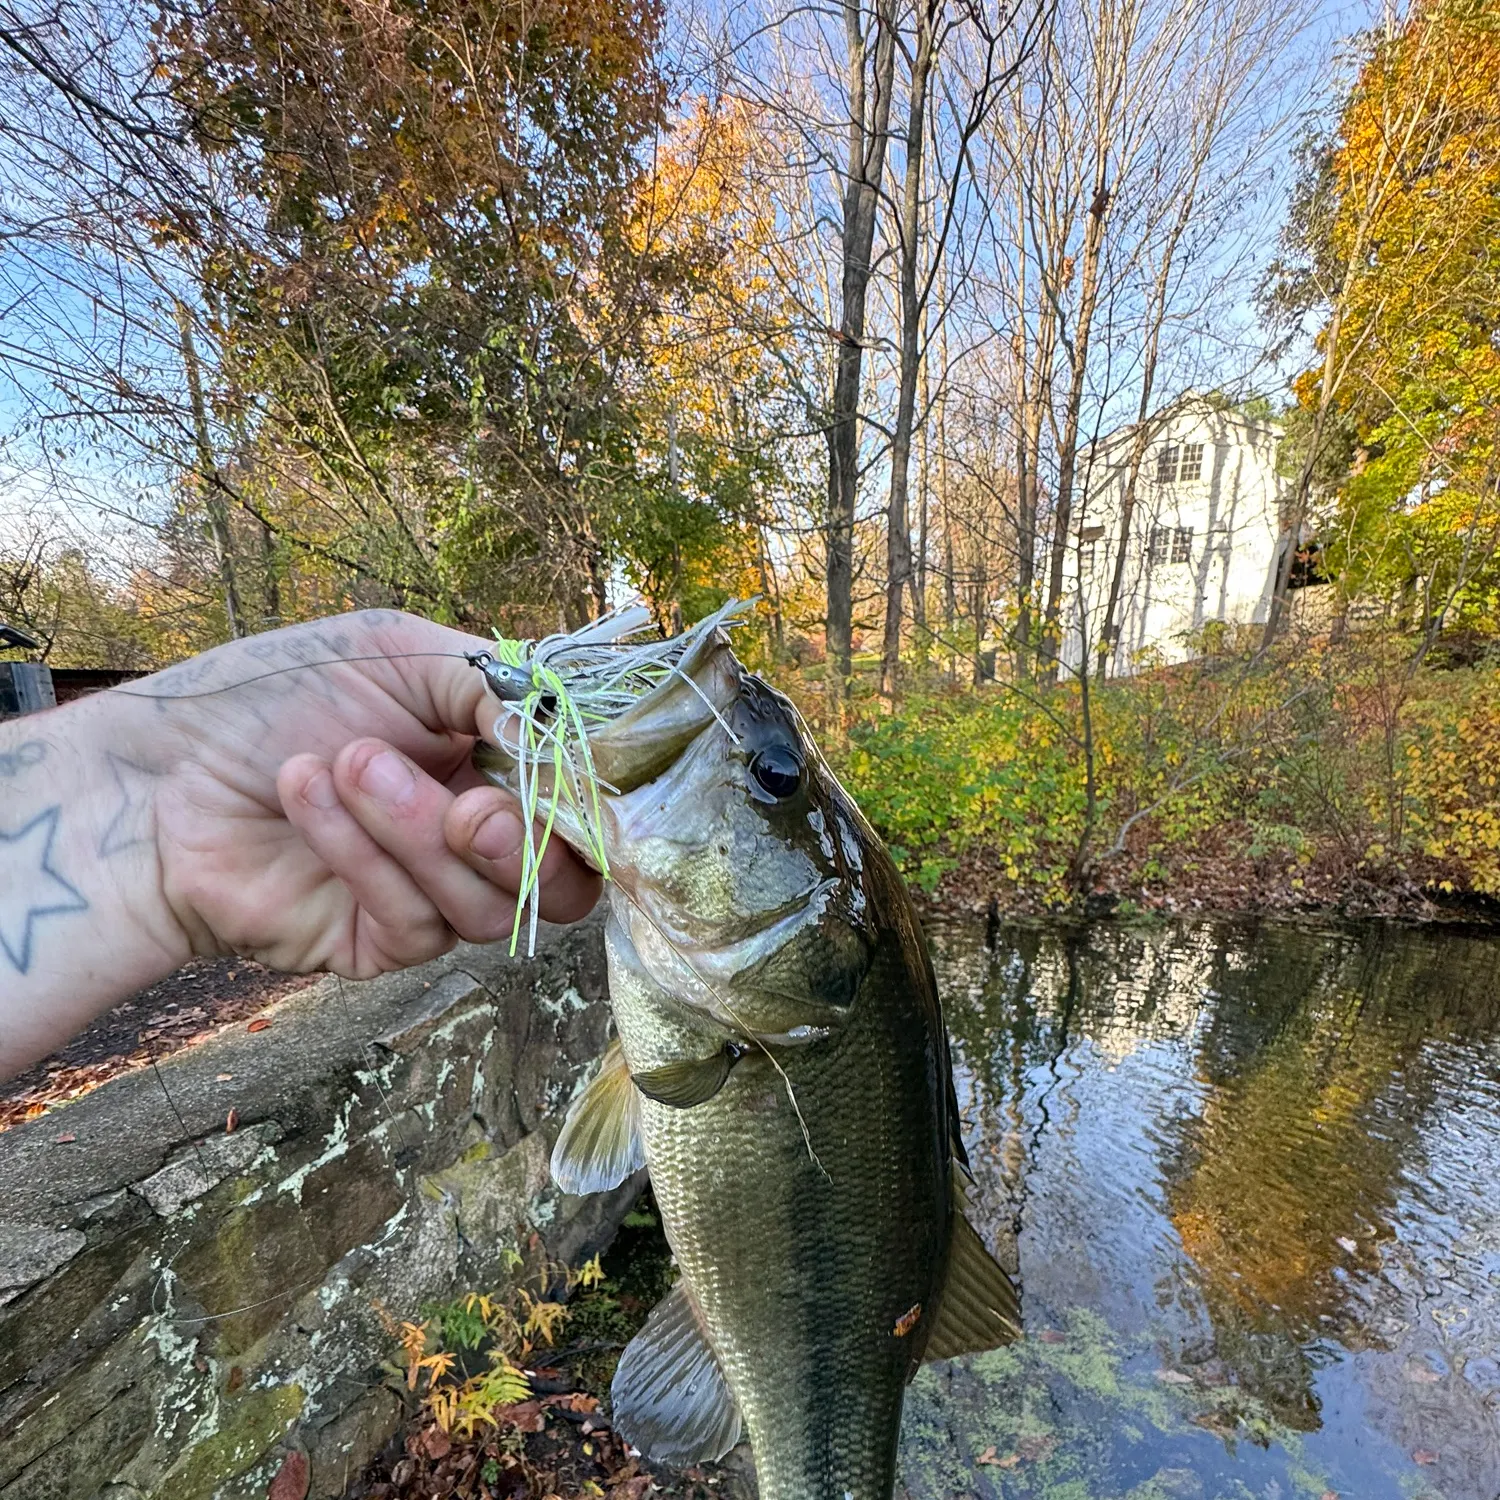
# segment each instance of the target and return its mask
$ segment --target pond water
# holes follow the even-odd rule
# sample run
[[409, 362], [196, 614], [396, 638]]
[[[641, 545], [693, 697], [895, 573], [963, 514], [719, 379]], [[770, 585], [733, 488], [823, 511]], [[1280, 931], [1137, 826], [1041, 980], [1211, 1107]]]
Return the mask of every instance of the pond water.
[[1054, 1500], [1357, 1497], [1361, 1500], [1495, 1500], [1500, 1493], [1500, 939], [1380, 924], [1328, 931], [1285, 924], [1195, 923], [1157, 927], [1019, 927], [943, 926], [933, 932], [976, 1186], [973, 1217], [1002, 1255], [1018, 1255], [1028, 1339], [1017, 1347], [925, 1368], [910, 1391], [903, 1433], [903, 1481], [910, 1497], [1034, 1497]]

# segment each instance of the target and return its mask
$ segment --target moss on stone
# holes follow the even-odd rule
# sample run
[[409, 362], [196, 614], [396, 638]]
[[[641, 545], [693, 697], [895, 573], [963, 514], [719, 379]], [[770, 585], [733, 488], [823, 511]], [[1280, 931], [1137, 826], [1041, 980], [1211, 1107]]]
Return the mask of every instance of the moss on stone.
[[150, 1500], [210, 1500], [220, 1487], [251, 1469], [301, 1414], [305, 1398], [302, 1388], [296, 1384], [250, 1392], [228, 1409], [227, 1419], [217, 1432], [194, 1445], [169, 1471], [153, 1493]]

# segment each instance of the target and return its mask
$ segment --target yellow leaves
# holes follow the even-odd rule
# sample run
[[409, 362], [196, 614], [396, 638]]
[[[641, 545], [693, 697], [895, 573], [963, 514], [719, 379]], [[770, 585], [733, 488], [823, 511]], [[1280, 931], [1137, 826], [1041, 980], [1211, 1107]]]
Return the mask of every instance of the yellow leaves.
[[565, 1306], [557, 1302], [534, 1299], [523, 1290], [518, 1294], [521, 1300], [524, 1317], [519, 1318], [522, 1333], [529, 1349], [531, 1340], [538, 1339], [549, 1345], [553, 1344], [555, 1330], [566, 1317], [567, 1311]]
[[[399, 1346], [407, 1390], [419, 1394], [442, 1431], [466, 1437], [497, 1423], [497, 1412], [527, 1400], [530, 1394], [529, 1380], [520, 1365], [538, 1343], [552, 1345], [567, 1314], [566, 1306], [545, 1296], [547, 1287], [560, 1283], [571, 1289], [598, 1285], [604, 1276], [597, 1256], [576, 1270], [544, 1261], [530, 1279], [530, 1286], [520, 1284], [505, 1294], [471, 1292], [449, 1304], [429, 1310], [421, 1321], [398, 1321], [377, 1305], [376, 1311]], [[473, 1358], [460, 1362], [460, 1351], [484, 1351], [484, 1365], [475, 1372]], [[514, 1270], [522, 1263], [518, 1256], [507, 1256]]]
[[569, 1289], [581, 1288], [588, 1290], [597, 1286], [605, 1279], [600, 1255], [597, 1254], [580, 1267], [569, 1271], [567, 1280]]

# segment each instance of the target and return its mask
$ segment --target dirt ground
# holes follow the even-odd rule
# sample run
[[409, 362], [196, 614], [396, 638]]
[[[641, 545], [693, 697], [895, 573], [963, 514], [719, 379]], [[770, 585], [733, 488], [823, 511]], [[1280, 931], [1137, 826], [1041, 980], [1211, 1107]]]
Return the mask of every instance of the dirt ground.
[[318, 976], [295, 976], [276, 972], [244, 958], [199, 960], [100, 1016], [88, 1029], [55, 1054], [13, 1078], [0, 1083], [0, 1132], [41, 1116], [61, 1104], [91, 1091], [112, 1077], [144, 1067], [201, 1040], [229, 1024], [249, 1018], [275, 1000], [315, 981]]

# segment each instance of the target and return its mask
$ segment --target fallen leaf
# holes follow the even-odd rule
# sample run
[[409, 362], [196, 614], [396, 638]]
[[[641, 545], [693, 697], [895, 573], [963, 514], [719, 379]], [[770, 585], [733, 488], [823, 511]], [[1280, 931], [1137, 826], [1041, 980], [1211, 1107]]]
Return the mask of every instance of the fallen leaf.
[[75, 1142], [77, 1138], [75, 1133], [70, 1132], [66, 1132], [58, 1135], [55, 1139], [56, 1143], [61, 1144], [66, 1144]]
[[222, 1072], [216, 1075], [216, 1081], [223, 1082], [232, 1080], [234, 1076], [232, 1073]]
[[1192, 1376], [1180, 1371], [1165, 1369], [1158, 1369], [1155, 1373], [1155, 1377], [1159, 1382], [1174, 1385], [1189, 1385], [1194, 1383]]
[[447, 1433], [440, 1427], [434, 1425], [426, 1430], [422, 1436], [420, 1446], [428, 1458], [435, 1461], [444, 1458], [451, 1451], [452, 1443]]
[[233, 1394], [243, 1384], [244, 1374], [242, 1367], [235, 1365], [230, 1368], [226, 1384], [226, 1393]]
[[1009, 1469], [1017, 1467], [1022, 1461], [1020, 1454], [1014, 1452], [999, 1457], [996, 1447], [990, 1445], [976, 1460], [977, 1464]]
[[1411, 1455], [1413, 1462], [1419, 1465], [1428, 1466], [1438, 1463], [1440, 1456], [1436, 1451], [1427, 1449], [1417, 1449]]
[[307, 1455], [300, 1450], [294, 1449], [286, 1454], [281, 1466], [269, 1487], [267, 1500], [305, 1500], [310, 1485], [310, 1470]]
[[544, 1429], [545, 1419], [541, 1401], [534, 1399], [495, 1409], [494, 1420], [502, 1426], [509, 1426], [524, 1432], [539, 1432]]
[[916, 1303], [897, 1320], [893, 1332], [895, 1337], [903, 1337], [915, 1327], [920, 1319], [922, 1311], [921, 1303]]
[[246, 1028], [248, 1032], [255, 1033], [271, 1028], [272, 1023], [270, 1019], [263, 1017], [259, 1017], [249, 1022]]
[[1048, 1344], [1060, 1344], [1066, 1342], [1067, 1335], [1060, 1330], [1048, 1328], [1040, 1331], [1037, 1335], [1038, 1341]]
[[236, 1108], [231, 1108], [226, 1118], [225, 1129], [225, 1134], [230, 1134], [234, 1132], [238, 1126], [239, 1122], [239, 1116]]

